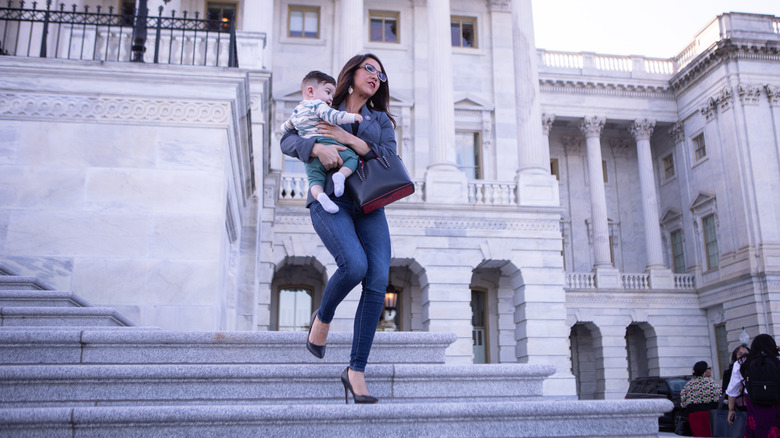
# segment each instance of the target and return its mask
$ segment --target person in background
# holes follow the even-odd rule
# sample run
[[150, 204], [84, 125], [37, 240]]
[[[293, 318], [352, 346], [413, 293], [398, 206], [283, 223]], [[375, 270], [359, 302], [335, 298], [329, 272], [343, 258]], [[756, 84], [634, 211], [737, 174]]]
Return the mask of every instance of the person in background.
[[[734, 365], [731, 378], [726, 392], [729, 397], [729, 405], [728, 422], [733, 425], [736, 415], [736, 399], [743, 393], [745, 380], [752, 363], [760, 363], [768, 361], [780, 368], [780, 360], [778, 356], [778, 347], [773, 337], [767, 334], [760, 334], [754, 338], [749, 352], [742, 361], [737, 361]], [[747, 420], [744, 434], [744, 438], [767, 437], [780, 437], [780, 404], [774, 404], [769, 406], [757, 405], [751, 401], [749, 390], [744, 390], [749, 395], [744, 399], [747, 407]]]
[[[736, 362], [741, 360], [746, 357], [750, 350], [746, 345], [740, 345], [732, 352], [730, 366], [724, 371], [721, 385], [724, 395], [724, 403], [728, 405], [728, 395], [726, 395], [726, 390], [729, 386], [733, 370]], [[736, 398], [736, 404], [737, 410], [747, 410], [744, 401], [744, 394]]]
[[711, 368], [706, 361], [699, 361], [693, 367], [693, 377], [683, 388], [680, 393], [681, 401], [681, 407], [685, 409], [688, 413], [688, 418], [691, 429], [692, 435], [698, 437], [707, 437], [711, 436], [709, 413], [710, 409], [716, 409], [718, 403], [722, 396], [721, 386], [711, 378], [712, 374]]

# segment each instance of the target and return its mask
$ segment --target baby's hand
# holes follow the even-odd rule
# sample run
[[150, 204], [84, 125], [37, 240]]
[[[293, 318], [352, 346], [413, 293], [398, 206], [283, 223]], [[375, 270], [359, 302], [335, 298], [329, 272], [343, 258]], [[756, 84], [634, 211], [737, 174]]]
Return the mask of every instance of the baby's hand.
[[363, 120], [362, 116], [359, 114], [355, 114], [355, 122], [361, 123]]

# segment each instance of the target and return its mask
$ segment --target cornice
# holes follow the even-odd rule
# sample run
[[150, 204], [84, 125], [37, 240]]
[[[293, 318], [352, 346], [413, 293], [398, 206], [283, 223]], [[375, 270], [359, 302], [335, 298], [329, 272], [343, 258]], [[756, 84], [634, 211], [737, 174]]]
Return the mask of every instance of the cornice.
[[713, 47], [701, 54], [672, 77], [669, 83], [676, 92], [699, 77], [705, 74], [724, 61], [735, 59], [760, 60], [780, 62], [780, 52], [778, 47], [770, 44], [766, 41], [723, 39], [714, 44]]
[[540, 90], [544, 92], [576, 94], [599, 95], [621, 97], [636, 97], [674, 100], [675, 96], [668, 84], [647, 84], [604, 82], [605, 78], [601, 78], [594, 80], [580, 77], [571, 79], [557, 78], [540, 78]]

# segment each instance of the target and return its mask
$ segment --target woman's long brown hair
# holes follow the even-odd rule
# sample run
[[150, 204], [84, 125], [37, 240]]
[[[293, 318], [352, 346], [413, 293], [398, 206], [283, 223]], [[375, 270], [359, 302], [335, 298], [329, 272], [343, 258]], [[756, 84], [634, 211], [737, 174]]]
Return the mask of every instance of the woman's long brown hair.
[[[346, 99], [349, 89], [353, 84], [354, 71], [361, 67], [366, 59], [370, 58], [376, 61], [380, 66], [382, 72], [385, 72], [383, 65], [377, 56], [370, 53], [359, 55], [353, 57], [345, 64], [338, 77], [337, 84], [332, 105], [332, 107], [337, 109]], [[367, 102], [372, 109], [383, 112], [387, 115], [395, 128], [396, 122], [389, 110], [390, 103], [389, 82], [389, 78], [384, 82], [379, 81], [379, 87], [375, 94]]]

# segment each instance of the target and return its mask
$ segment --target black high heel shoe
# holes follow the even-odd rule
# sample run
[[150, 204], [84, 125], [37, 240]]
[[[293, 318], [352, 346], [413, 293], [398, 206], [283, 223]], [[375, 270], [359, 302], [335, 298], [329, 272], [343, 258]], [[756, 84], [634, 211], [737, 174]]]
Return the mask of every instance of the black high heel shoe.
[[350, 382], [348, 372], [350, 367], [347, 367], [341, 376], [341, 380], [344, 386], [345, 390], [345, 403], [349, 404], [348, 403], [348, 395], [351, 391], [355, 404], [373, 404], [378, 402], [378, 399], [372, 396], [368, 395], [356, 395], [354, 392]]
[[307, 337], [306, 342], [306, 346], [309, 352], [310, 352], [316, 357], [320, 359], [324, 358], [326, 345], [319, 346], [314, 344], [309, 341], [309, 336], [318, 311], [315, 311], [312, 316], [312, 317]]

